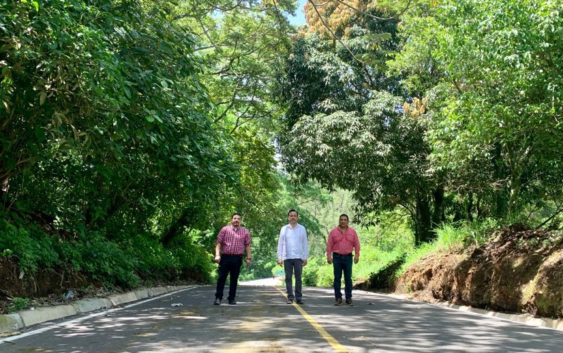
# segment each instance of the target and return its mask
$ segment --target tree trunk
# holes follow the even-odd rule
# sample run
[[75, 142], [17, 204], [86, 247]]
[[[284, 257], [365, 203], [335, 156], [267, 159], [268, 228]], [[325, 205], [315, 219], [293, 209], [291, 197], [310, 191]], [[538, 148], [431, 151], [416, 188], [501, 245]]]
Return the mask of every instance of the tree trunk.
[[444, 199], [445, 192], [443, 187], [439, 186], [433, 193], [434, 208], [432, 218], [432, 228], [435, 228], [441, 224], [443, 220], [444, 216], [444, 208], [445, 204]]
[[[504, 219], [508, 213], [508, 200], [504, 186], [503, 188], [500, 188], [494, 192], [495, 212], [495, 217], [500, 219]], [[495, 150], [495, 157], [493, 161], [495, 164], [494, 182], [505, 180], [507, 176], [505, 165], [502, 156], [502, 146], [498, 143], [496, 143]]]
[[467, 208], [466, 210], [467, 214], [467, 218], [471, 223], [473, 220], [473, 202], [474, 204], [473, 197], [473, 193], [469, 193], [468, 198]]
[[169, 245], [171, 241], [183, 232], [184, 228], [189, 227], [194, 224], [196, 217], [197, 208], [192, 206], [188, 206], [183, 212], [180, 216], [170, 227], [163, 237], [162, 236], [161, 242], [165, 247]]
[[418, 198], [416, 202], [415, 229], [415, 238], [417, 246], [423, 243], [431, 241], [436, 236], [432, 230], [432, 214], [430, 204], [427, 198]]

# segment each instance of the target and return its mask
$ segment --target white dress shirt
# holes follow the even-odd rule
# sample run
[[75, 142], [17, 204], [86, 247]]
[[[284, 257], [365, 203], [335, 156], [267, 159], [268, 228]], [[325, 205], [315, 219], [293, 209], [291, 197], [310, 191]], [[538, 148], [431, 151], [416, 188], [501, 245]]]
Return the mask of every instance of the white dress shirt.
[[278, 243], [278, 259], [286, 260], [287, 259], [298, 259], [307, 260], [309, 253], [307, 235], [305, 227], [297, 223], [294, 229], [289, 224], [281, 228]]

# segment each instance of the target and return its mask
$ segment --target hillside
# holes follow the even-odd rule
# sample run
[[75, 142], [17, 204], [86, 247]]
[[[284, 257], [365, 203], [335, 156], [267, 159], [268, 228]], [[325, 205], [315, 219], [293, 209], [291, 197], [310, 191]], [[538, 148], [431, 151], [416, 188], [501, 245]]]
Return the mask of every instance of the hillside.
[[521, 224], [516, 224], [499, 232], [492, 242], [479, 246], [471, 246], [464, 250], [456, 250], [434, 253], [423, 258], [417, 263], [411, 266], [395, 283], [395, 293], [407, 293], [416, 299], [427, 301], [449, 301], [455, 304], [469, 305], [474, 307], [513, 312], [522, 312], [547, 317], [563, 317], [563, 235], [559, 232], [551, 232], [547, 230], [528, 229]]

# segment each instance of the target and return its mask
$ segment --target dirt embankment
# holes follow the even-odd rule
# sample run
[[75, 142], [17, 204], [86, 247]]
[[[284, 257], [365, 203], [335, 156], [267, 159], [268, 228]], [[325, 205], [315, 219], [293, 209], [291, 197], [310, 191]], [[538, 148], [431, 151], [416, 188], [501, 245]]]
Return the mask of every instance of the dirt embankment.
[[395, 291], [399, 293], [411, 293], [414, 298], [427, 301], [449, 301], [455, 304], [468, 305], [475, 307], [502, 311], [523, 312], [541, 316], [563, 318], [563, 239], [561, 234], [556, 234], [543, 230], [526, 229], [522, 224], [515, 224], [499, 233], [492, 242], [478, 247], [473, 246], [463, 251], [453, 251], [434, 254], [427, 256], [409, 268], [406, 273], [395, 282]]
[[53, 269], [39, 269], [31, 276], [22, 271], [17, 264], [8, 258], [0, 257], [0, 314], [7, 314], [9, 305], [14, 297], [30, 298], [29, 303], [32, 306], [42, 306], [51, 304], [61, 302], [70, 289], [73, 289], [72, 294], [73, 299], [81, 297], [88, 291], [86, 290], [78, 290], [74, 288], [83, 288], [90, 287], [88, 290], [97, 290], [96, 287], [102, 287], [98, 280], [94, 283], [89, 282], [85, 277], [78, 272], [69, 272], [62, 269], [58, 271]]

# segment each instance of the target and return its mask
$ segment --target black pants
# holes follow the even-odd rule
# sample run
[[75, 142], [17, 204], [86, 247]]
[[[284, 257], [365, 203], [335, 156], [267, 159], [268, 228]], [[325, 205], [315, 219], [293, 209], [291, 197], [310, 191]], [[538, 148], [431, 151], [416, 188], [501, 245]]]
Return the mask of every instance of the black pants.
[[242, 264], [242, 256], [238, 255], [227, 255], [223, 254], [225, 255], [221, 255], [221, 259], [219, 265], [219, 270], [218, 279], [215, 297], [221, 300], [223, 299], [223, 292], [227, 277], [230, 272], [230, 283], [228, 300], [234, 300], [236, 296], [236, 293], [239, 275]]
[[[287, 299], [294, 300], [296, 296], [297, 300], [302, 299], [302, 277], [303, 259], [286, 259], [284, 261], [285, 279], [287, 295]], [[295, 294], [294, 296], [292, 285], [292, 279], [294, 270], [295, 272]]]

